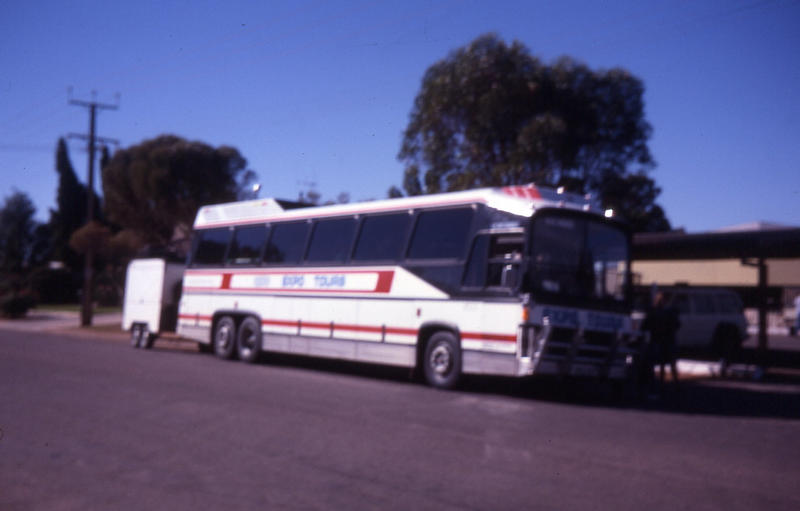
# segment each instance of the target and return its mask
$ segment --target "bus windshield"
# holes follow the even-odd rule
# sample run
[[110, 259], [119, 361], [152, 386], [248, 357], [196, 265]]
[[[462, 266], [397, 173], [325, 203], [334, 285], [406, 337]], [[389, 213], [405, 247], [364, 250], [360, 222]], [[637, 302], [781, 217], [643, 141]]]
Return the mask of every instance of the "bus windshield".
[[532, 220], [529, 261], [525, 286], [534, 296], [541, 300], [574, 304], [619, 306], [627, 301], [629, 250], [628, 236], [620, 227], [597, 218], [561, 212], [543, 212]]

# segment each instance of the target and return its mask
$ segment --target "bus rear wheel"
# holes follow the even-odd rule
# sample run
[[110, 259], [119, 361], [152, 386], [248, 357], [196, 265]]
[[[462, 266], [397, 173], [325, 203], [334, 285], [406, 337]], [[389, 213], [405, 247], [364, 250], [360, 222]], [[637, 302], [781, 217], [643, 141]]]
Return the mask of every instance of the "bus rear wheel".
[[433, 387], [443, 389], [452, 389], [459, 383], [461, 376], [461, 351], [456, 337], [453, 333], [446, 331], [438, 331], [431, 336], [426, 346], [424, 358], [424, 373], [427, 383]]
[[244, 319], [240, 325], [236, 337], [237, 341], [236, 345], [239, 359], [248, 363], [254, 363], [258, 360], [261, 350], [262, 339], [261, 332], [261, 325], [257, 318], [251, 316]]
[[232, 359], [236, 352], [236, 328], [235, 321], [229, 316], [223, 316], [217, 320], [214, 331], [213, 345], [215, 355], [223, 359]]

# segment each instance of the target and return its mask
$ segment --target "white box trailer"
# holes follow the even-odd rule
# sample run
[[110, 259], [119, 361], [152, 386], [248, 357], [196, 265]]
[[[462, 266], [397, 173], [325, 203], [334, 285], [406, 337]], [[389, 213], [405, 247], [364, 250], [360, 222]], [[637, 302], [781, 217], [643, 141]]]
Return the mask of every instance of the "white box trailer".
[[177, 324], [178, 303], [180, 299], [184, 264], [171, 263], [161, 259], [137, 259], [128, 264], [124, 297], [122, 329], [131, 332], [131, 342], [134, 347], [150, 348], [158, 334], [165, 332], [174, 332]]

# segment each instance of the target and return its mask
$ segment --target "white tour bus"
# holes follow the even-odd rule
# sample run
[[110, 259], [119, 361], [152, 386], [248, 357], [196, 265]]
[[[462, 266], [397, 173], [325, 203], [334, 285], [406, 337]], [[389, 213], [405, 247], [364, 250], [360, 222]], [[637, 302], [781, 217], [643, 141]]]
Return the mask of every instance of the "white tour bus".
[[202, 207], [198, 212], [179, 305], [177, 332], [222, 358], [255, 361], [261, 352], [280, 352], [419, 368], [430, 385], [452, 388], [464, 372], [518, 377], [538, 374], [623, 379], [632, 367], [635, 337], [630, 318], [630, 235], [620, 223], [594, 208], [586, 198], [530, 185], [487, 189], [359, 203], [286, 209], [276, 200], [266, 199]]

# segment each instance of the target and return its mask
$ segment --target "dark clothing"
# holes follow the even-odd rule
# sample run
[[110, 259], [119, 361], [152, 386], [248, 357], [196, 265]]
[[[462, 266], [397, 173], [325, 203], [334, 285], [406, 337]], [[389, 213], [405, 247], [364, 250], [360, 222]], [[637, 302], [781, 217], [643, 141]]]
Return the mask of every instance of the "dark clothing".
[[680, 326], [678, 312], [674, 309], [657, 305], [649, 311], [642, 324], [641, 329], [650, 333], [650, 342], [648, 349], [646, 364], [651, 378], [653, 369], [657, 364], [661, 366], [660, 378], [663, 383], [666, 365], [670, 366], [672, 378], [676, 382], [678, 376], [676, 364], [676, 333]]

